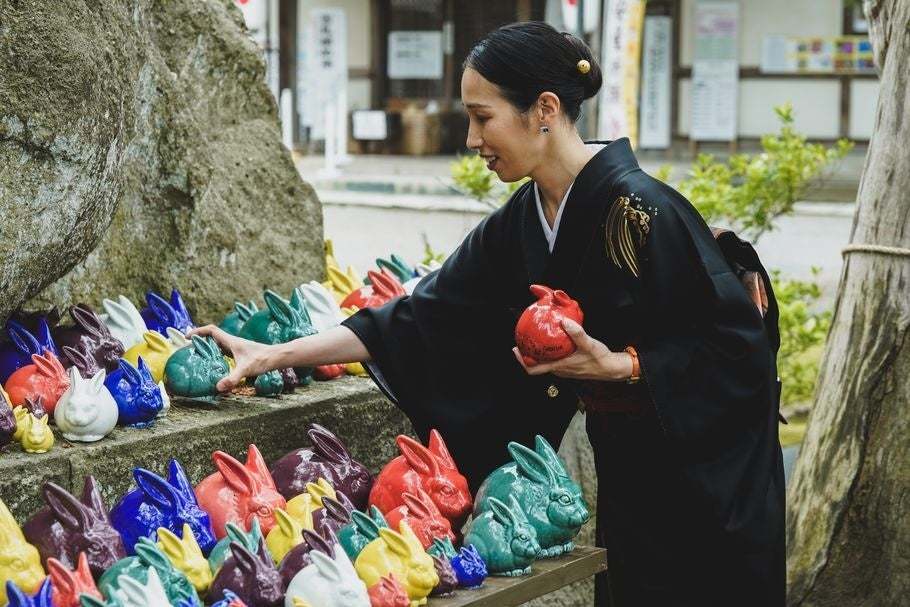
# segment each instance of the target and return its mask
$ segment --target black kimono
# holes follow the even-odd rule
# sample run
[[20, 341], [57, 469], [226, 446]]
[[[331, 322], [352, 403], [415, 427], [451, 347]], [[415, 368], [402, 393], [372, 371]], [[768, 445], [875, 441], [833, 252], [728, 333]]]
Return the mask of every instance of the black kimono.
[[[586, 427], [595, 452], [598, 478], [598, 544], [608, 547], [609, 585], [598, 583], [598, 605], [619, 605], [775, 606], [784, 604], [784, 485], [781, 453], [777, 435], [776, 353], [778, 345], [776, 306], [772, 294], [764, 320], [697, 212], [679, 193], [641, 171], [626, 138], [602, 148], [579, 173], [564, 208], [554, 249], [551, 254], [539, 220], [531, 183], [520, 188], [508, 203], [481, 222], [438, 271], [425, 277], [412, 294], [379, 308], [362, 310], [343, 323], [361, 339], [372, 356], [371, 376], [408, 416], [424, 441], [430, 428], [438, 428], [474, 491], [488, 473], [509, 459], [505, 445], [513, 440], [530, 446], [538, 433], [557, 446], [590, 383], [549, 376], [528, 376], [512, 356], [516, 318], [533, 299], [528, 288], [534, 282], [563, 290], [581, 304], [586, 332], [616, 351], [633, 344], [639, 352], [642, 380], [639, 384], [593, 382], [617, 397], [642, 400], [647, 406], [633, 413], [588, 413]], [[649, 224], [642, 241], [636, 241], [633, 263], [617, 263], [610, 247], [616, 222], [607, 218], [623, 196]]]

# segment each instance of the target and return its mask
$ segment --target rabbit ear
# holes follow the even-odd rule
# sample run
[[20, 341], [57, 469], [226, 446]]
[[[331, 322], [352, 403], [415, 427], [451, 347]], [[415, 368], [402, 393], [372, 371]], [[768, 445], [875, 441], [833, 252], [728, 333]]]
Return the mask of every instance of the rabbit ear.
[[252, 552], [248, 550], [242, 545], [236, 542], [231, 542], [229, 546], [231, 552], [234, 557], [239, 569], [246, 574], [251, 576], [255, 574], [259, 567], [258, 559]]
[[237, 493], [248, 496], [254, 494], [257, 487], [256, 481], [247, 469], [237, 460], [225, 452], [219, 451], [215, 451], [212, 457], [216, 467], [221, 474], [226, 484]]
[[141, 356], [137, 356], [137, 364], [136, 371], [138, 372], [137, 379], [137, 385], [141, 385], [145, 383], [154, 383], [154, 380], [148, 365]]
[[416, 496], [408, 492], [404, 492], [401, 497], [411, 514], [418, 518], [423, 519], [430, 517], [430, 513], [420, 499]]
[[[238, 525], [232, 522], [226, 522], [225, 529], [226, 537], [230, 539], [230, 541], [246, 546], [248, 542], [248, 537], [245, 531]], [[255, 521], [259, 519], [254, 519]]]
[[249, 444], [248, 449], [245, 467], [252, 472], [262, 486], [273, 488], [275, 487], [270, 471], [261, 453], [255, 444]]
[[369, 509], [369, 517], [376, 523], [378, 527], [383, 528], [388, 528], [388, 524], [386, 519], [384, 515], [378, 507], [372, 504]]
[[302, 533], [304, 540], [311, 549], [311, 552], [320, 552], [326, 555], [331, 556], [333, 553], [333, 547], [319, 534], [312, 530], [304, 529]]
[[530, 285], [529, 289], [532, 295], [538, 299], [553, 295], [553, 290], [546, 286], [533, 284], [535, 285]]
[[175, 511], [182, 502], [181, 498], [177, 494], [173, 487], [164, 479], [158, 475], [146, 469], [136, 467], [133, 472], [134, 478], [141, 491], [145, 494], [146, 498], [162, 510], [166, 512]]
[[90, 526], [90, 522], [87, 510], [74, 496], [55, 483], [49, 481], [44, 484], [43, 489], [44, 498], [54, 516], [64, 528], [70, 531], [79, 532], [87, 530]]
[[350, 462], [351, 458], [345, 445], [338, 439], [336, 435], [319, 424], [311, 423], [307, 431], [307, 435], [313, 444], [315, 450], [323, 457], [328, 460], [337, 464], [346, 464]]
[[509, 494], [509, 508], [513, 515], [517, 523], [528, 523], [528, 520], [521, 505], [514, 494]]
[[[124, 378], [129, 383], [136, 386], [141, 385], [142, 379], [140, 374], [136, 367], [135, 367], [127, 360], [122, 358], [117, 362]], [[138, 364], [142, 365], [143, 363], [141, 355], [138, 359]]]
[[186, 548], [182, 541], [175, 534], [165, 527], [159, 527], [157, 530], [157, 537], [163, 551], [172, 561], [181, 561], [186, 559]]
[[423, 552], [422, 543], [406, 520], [402, 520], [399, 524], [399, 533], [408, 545], [413, 553], [418, 551]]
[[46, 349], [42, 355], [36, 354], [32, 355], [32, 360], [41, 375], [48, 377], [57, 377], [66, 375], [65, 370], [55, 355], [51, 351]]
[[33, 604], [28, 596], [11, 580], [6, 580], [6, 590], [8, 601], [7, 607], [29, 607]]
[[185, 500], [191, 503], [197, 503], [194, 491], [191, 483], [184, 469], [177, 459], [171, 459], [169, 463], [169, 469], [168, 482]]
[[165, 325], [172, 325], [176, 323], [177, 317], [176, 312], [169, 302], [155, 292], [150, 291], [146, 293], [146, 301], [150, 309], [161, 323]]
[[71, 365], [76, 366], [80, 365], [84, 368], [90, 368], [91, 364], [87, 356], [78, 350], [70, 346], [66, 345], [62, 347], [62, 356], [66, 357], [70, 361]]
[[535, 435], [535, 452], [550, 466], [559, 474], [565, 476], [569, 476], [564, 464], [557, 452], [547, 440], [542, 435]]
[[316, 483], [310, 482], [306, 484], [306, 491], [316, 503], [319, 506], [323, 506], [323, 498], [328, 497], [335, 498], [336, 494], [333, 487], [325, 479], [320, 477]]
[[81, 383], [82, 379], [78, 368], [74, 365], [67, 370], [67, 374], [74, 392], [76, 391], [77, 386]]
[[408, 557], [410, 554], [410, 547], [404, 538], [401, 534], [390, 529], [380, 528], [379, 531], [379, 536], [393, 553], [403, 557]]
[[101, 600], [90, 595], [82, 593], [79, 597], [80, 607], [107, 607], [107, 605]]
[[457, 469], [457, 466], [448, 449], [441, 435], [435, 428], [430, 431], [428, 446], [429, 450], [434, 454], [445, 467], [452, 469]]
[[518, 523], [514, 514], [506, 504], [494, 497], [489, 497], [488, 504], [495, 520], [505, 527], [517, 527]]
[[401, 453], [405, 458], [410, 466], [422, 476], [427, 476], [434, 477], [439, 475], [439, 461], [428, 449], [410, 437], [404, 435], [400, 435], [395, 439]]
[[94, 582], [86, 552], [80, 552], [79, 555], [75, 572], [76, 574], [76, 578], [87, 585], [94, 586]]
[[173, 568], [166, 556], [151, 539], [145, 537], [139, 538], [134, 548], [136, 554], [143, 562], [157, 570], [162, 571], [166, 571]]
[[210, 349], [206, 341], [202, 336], [198, 335], [191, 335], [191, 341], [193, 346], [196, 354], [206, 359], [211, 358], [211, 354]]
[[359, 532], [365, 537], [371, 540], [376, 539], [379, 535], [379, 526], [370, 517], [363, 513], [355, 510], [351, 512], [351, 518], [353, 523]]
[[336, 562], [330, 557], [319, 551], [312, 551], [310, 554], [314, 564], [322, 577], [332, 582], [340, 582], [343, 580], [341, 572]]
[[36, 338], [22, 325], [12, 320], [7, 320], [6, 330], [9, 337], [19, 351], [25, 354], [29, 354], [33, 355], [41, 353], [42, 349]]
[[[145, 587], [140, 582], [125, 574], [121, 574], [117, 579], [118, 589], [114, 593], [120, 600], [124, 607], [141, 607], [147, 603]], [[149, 568], [149, 576], [154, 575], [154, 568]]]
[[[76, 587], [76, 580], [74, 574], [55, 558], [52, 557], [47, 559], [46, 563], [48, 572], [53, 584], [54, 588], [63, 593], [69, 595], [73, 594]], [[80, 553], [80, 559], [85, 553]]]
[[290, 326], [293, 321], [293, 312], [288, 303], [272, 290], [266, 290], [263, 295], [266, 305], [270, 312], [272, 318], [282, 326]]
[[143, 335], [143, 339], [147, 345], [152, 351], [161, 352], [165, 352], [169, 351], [168, 342], [165, 337], [156, 331], [146, 331]]
[[97, 394], [105, 387], [106, 371], [103, 367], [92, 377], [90, 384], [92, 393]]
[[307, 324], [312, 325], [312, 321], [307, 306], [305, 298], [299, 287], [297, 287], [291, 292], [290, 306], [297, 311], [303, 321]]
[[81, 503], [92, 511], [96, 515], [104, 519], [108, 519], [108, 512], [104, 503], [99, 485], [96, 479], [92, 475], [88, 475], [84, 478], [83, 487], [83, 491], [81, 497]]
[[565, 291], [561, 290], [555, 290], [553, 293], [553, 299], [556, 304], [564, 307], [571, 304], [572, 300]]
[[90, 309], [82, 304], [78, 304], [70, 308], [70, 314], [76, 324], [90, 334], [96, 337], [100, 337], [103, 335], [99, 327], [102, 324], [95, 313]]
[[328, 515], [346, 524], [351, 521], [350, 514], [346, 508], [337, 500], [328, 496], [322, 497], [322, 504]]
[[273, 512], [277, 523], [282, 534], [288, 537], [292, 538], [297, 536], [302, 525], [292, 518], [281, 508], [276, 508]]
[[171, 343], [176, 347], [180, 348], [184, 347], [190, 343], [182, 332], [174, 327], [166, 327], [166, 336]]
[[513, 441], [508, 444], [507, 449], [520, 470], [526, 477], [539, 484], [550, 486], [555, 486], [557, 482], [554, 471], [544, 460], [541, 456], [519, 443]]

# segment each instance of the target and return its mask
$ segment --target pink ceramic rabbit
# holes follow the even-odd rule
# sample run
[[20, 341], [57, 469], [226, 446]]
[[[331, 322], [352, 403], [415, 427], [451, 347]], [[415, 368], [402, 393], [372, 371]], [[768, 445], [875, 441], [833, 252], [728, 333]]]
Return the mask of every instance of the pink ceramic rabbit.
[[19, 369], [8, 378], [5, 388], [14, 406], [24, 405], [27, 398], [34, 400], [41, 398], [47, 414], [52, 414], [55, 406], [60, 397], [69, 387], [70, 381], [63, 366], [52, 352], [46, 349], [44, 355], [32, 355], [33, 363]]
[[406, 491], [403, 495], [404, 504], [386, 514], [387, 521], [392, 529], [399, 529], [401, 521], [406, 521], [420, 540], [424, 548], [429, 548], [436, 538], [443, 539], [448, 538], [454, 542], [456, 537], [452, 530], [450, 521], [443, 516], [436, 505], [425, 491], [418, 489], [415, 495]]
[[200, 506], [210, 514], [216, 537], [220, 539], [226, 536], [225, 526], [227, 522], [233, 522], [248, 531], [253, 518], [259, 519], [263, 534], [267, 535], [276, 524], [274, 512], [275, 508], [287, 509], [286, 501], [276, 489], [272, 478], [261, 454], [255, 445], [249, 445], [247, 461], [243, 464], [225, 452], [216, 451], [212, 457], [218, 471], [201, 481], [195, 489]]
[[397, 580], [392, 572], [387, 576], [380, 577], [380, 581], [371, 586], [368, 590], [371, 607], [410, 607], [410, 600], [405, 590]]
[[396, 442], [402, 455], [394, 459], [383, 468], [374, 484], [369, 500], [370, 505], [375, 505], [385, 514], [404, 504], [403, 493], [416, 494], [421, 489], [427, 493], [443, 515], [451, 522], [453, 528], [460, 529], [472, 508], [472, 499], [466, 479], [458, 470], [441, 436], [436, 430], [431, 430], [428, 449], [410, 437], [399, 435]]

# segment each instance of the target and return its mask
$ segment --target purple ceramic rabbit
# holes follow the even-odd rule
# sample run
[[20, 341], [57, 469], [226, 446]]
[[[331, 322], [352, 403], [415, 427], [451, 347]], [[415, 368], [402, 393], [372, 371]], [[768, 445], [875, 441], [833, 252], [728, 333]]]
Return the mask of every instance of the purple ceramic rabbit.
[[43, 354], [45, 350], [49, 350], [58, 356], [59, 352], [53, 339], [47, 321], [43, 318], [39, 318], [37, 326], [37, 330], [34, 334], [21, 324], [13, 320], [8, 320], [6, 324], [6, 331], [9, 341], [0, 345], [0, 383], [5, 383], [11, 374], [22, 367], [32, 363], [32, 354]]
[[310, 448], [304, 448], [293, 451], [276, 461], [271, 470], [277, 489], [287, 500], [306, 492], [307, 483], [317, 482], [319, 478], [325, 478], [335, 490], [347, 496], [356, 509], [365, 510], [374, 477], [364, 465], [354, 460], [346, 447], [335, 434], [317, 423], [310, 423], [306, 433], [314, 446]]
[[42, 509], [22, 527], [27, 540], [37, 548], [44, 563], [52, 556], [71, 569], [75, 569], [80, 551], [86, 553], [92, 573], [96, 577], [126, 555], [120, 534], [112, 527], [97, 484], [93, 476], [86, 476], [84, 483], [84, 488], [81, 502], [63, 488], [51, 482], [46, 482], [43, 487], [44, 500], [49, 505]]
[[351, 512], [355, 509], [352, 503], [341, 493], [336, 493], [338, 500], [327, 496], [322, 498], [323, 507], [318, 509], [313, 512], [313, 523], [315, 529], [320, 529], [322, 526], [330, 528], [336, 535], [340, 529], [351, 522]]
[[[54, 327], [53, 336], [56, 343], [60, 348], [66, 346], [81, 353], [86, 357], [95, 361], [99, 367], [104, 368], [108, 373], [117, 368], [118, 361], [124, 355], [124, 345], [112, 335], [109, 329], [97, 314], [85, 304], [79, 304], [70, 308], [69, 312], [74, 324]], [[67, 357], [61, 357], [64, 366], [69, 367]], [[95, 374], [91, 374], [82, 376], [90, 376]]]
[[209, 592], [211, 596], [218, 597], [223, 595], [225, 590], [233, 591], [248, 607], [281, 607], [284, 597], [284, 586], [281, 577], [270, 556], [264, 552], [254, 554], [239, 544], [231, 542], [230, 547], [232, 556], [228, 558], [215, 576]]
[[120, 532], [128, 554], [134, 554], [135, 545], [141, 537], [156, 539], [158, 527], [166, 528], [179, 536], [185, 523], [189, 525], [197, 542], [205, 555], [209, 555], [216, 542], [209, 515], [199, 507], [193, 488], [182, 466], [175, 458], [169, 462], [168, 480], [146, 469], [135, 467], [133, 473], [137, 488], [124, 495], [112, 508], [110, 516], [113, 526]]
[[322, 533], [318, 533], [304, 528], [302, 533], [304, 541], [290, 550], [282, 560], [279, 566], [279, 571], [285, 588], [301, 570], [312, 563], [311, 551], [316, 550], [321, 552], [330, 557], [334, 556], [334, 550], [338, 542], [331, 530], [322, 529]]
[[60, 359], [65, 368], [70, 368], [75, 366], [79, 371], [81, 377], [92, 377], [99, 372], [102, 368], [95, 359], [68, 345], [61, 347], [62, 353]]
[[458, 579], [450, 560], [441, 554], [436, 554], [432, 556], [435, 569], [439, 579], [438, 583], [431, 592], [429, 596], [445, 596], [450, 594], [456, 590], [458, 586]]

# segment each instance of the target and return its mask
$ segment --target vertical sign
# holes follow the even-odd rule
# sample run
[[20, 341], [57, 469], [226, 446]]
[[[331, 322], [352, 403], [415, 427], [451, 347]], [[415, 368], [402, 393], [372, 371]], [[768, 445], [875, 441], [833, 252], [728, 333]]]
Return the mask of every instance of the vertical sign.
[[664, 149], [670, 146], [671, 81], [672, 19], [668, 16], [645, 16], [642, 69], [642, 83], [640, 111], [640, 147], [645, 148], [655, 148]]
[[703, 1], [695, 4], [695, 52], [693, 65], [690, 139], [702, 141], [731, 141], [736, 138], [738, 110], [738, 28], [739, 8], [736, 2]]
[[603, 78], [603, 88], [601, 93], [598, 120], [598, 138], [611, 140], [628, 136], [633, 146], [637, 145], [639, 78], [639, 66], [641, 46], [641, 31], [644, 14], [644, 0], [605, 0], [604, 8], [606, 21], [603, 33], [601, 63]]
[[[334, 8], [311, 9], [308, 32], [306, 97], [303, 101], [304, 107], [305, 124], [311, 128], [311, 139], [323, 139], [325, 135], [326, 106], [347, 104], [347, 72], [346, 23], [344, 9]], [[334, 114], [336, 121], [341, 117], [346, 121], [348, 108], [337, 107]]]

